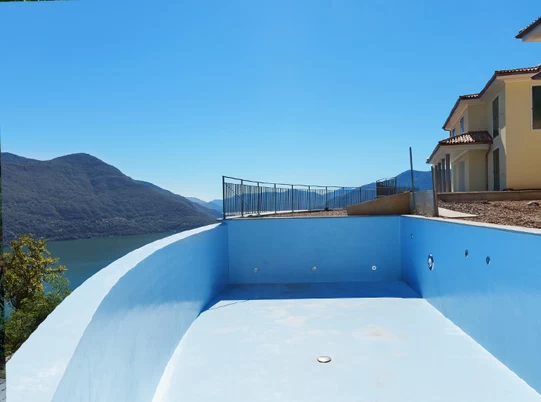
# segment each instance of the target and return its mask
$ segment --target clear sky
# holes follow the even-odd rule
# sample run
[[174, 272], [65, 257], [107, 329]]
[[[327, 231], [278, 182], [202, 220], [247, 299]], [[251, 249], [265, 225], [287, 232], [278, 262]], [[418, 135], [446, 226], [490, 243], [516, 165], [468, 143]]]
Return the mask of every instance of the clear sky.
[[2, 150], [42, 160], [77, 152], [91, 153], [134, 178], [149, 181], [180, 194], [208, 200], [221, 197], [221, 174], [267, 181], [353, 186], [400, 173], [409, 167], [408, 146], [413, 146], [415, 169], [428, 170], [425, 160], [445, 132], [440, 128], [459, 94], [478, 92], [495, 70], [541, 64], [541, 46], [514, 40], [515, 33], [540, 15], [539, 0], [523, 0], [517, 8], [507, 0], [344, 1], [288, 0], [168, 1], [82, 0], [70, 2], [16, 3], [0, 4], [0, 121]]

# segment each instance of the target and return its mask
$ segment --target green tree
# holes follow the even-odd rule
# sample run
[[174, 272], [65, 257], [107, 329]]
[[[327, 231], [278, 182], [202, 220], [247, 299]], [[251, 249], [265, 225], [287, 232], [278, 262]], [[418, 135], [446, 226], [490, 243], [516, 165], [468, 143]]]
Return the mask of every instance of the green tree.
[[64, 298], [69, 295], [69, 282], [64, 275], [66, 266], [56, 266], [59, 258], [52, 258], [46, 247], [46, 240], [34, 239], [33, 235], [21, 235], [10, 243], [10, 252], [3, 253], [4, 273], [3, 281], [5, 301], [12, 310], [5, 323], [5, 339], [7, 355], [13, 354], [31, 334], [45, 319]]

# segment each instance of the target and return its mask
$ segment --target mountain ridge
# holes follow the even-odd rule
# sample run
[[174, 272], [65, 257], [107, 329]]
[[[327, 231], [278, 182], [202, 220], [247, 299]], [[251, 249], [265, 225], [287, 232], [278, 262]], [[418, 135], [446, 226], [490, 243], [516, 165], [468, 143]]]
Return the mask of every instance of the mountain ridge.
[[8, 241], [23, 233], [31, 233], [49, 240], [61, 240], [96, 237], [182, 231], [215, 222], [217, 213], [153, 184], [132, 179], [116, 168], [91, 155], [82, 153], [66, 155], [46, 161], [39, 161], [8, 153], [1, 153], [4, 241]]
[[213, 200], [209, 202], [207, 202], [196, 197], [185, 197], [190, 201], [196, 203], [202, 206], [210, 209], [214, 211], [215, 211], [221, 215], [222, 213], [222, 203], [221, 205], [222, 200]]

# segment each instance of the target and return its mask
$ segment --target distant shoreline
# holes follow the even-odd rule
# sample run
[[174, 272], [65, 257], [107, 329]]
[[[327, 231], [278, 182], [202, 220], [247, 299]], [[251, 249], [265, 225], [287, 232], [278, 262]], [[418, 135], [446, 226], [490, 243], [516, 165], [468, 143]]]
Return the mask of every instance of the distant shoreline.
[[[44, 238], [48, 242], [74, 241], [79, 240], [102, 239], [118, 237], [128, 237], [146, 235], [163, 234], [168, 235], [172, 235], [186, 231], [201, 226], [193, 226], [195, 227], [176, 231], [158, 231], [160, 232], [153, 231], [137, 233], [110, 234], [103, 235], [95, 233], [87, 236], [79, 236], [57, 237], [43, 237], [35, 235], [37, 239], [38, 238]], [[3, 248], [9, 247], [10, 241], [17, 239], [15, 238], [8, 239], [4, 238], [3, 241]]]

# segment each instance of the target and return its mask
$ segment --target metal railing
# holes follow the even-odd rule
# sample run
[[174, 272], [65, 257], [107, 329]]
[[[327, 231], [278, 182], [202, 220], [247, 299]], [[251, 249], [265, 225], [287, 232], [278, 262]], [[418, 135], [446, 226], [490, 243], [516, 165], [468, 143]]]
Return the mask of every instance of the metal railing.
[[333, 210], [344, 209], [352, 205], [399, 193], [403, 191], [410, 191], [412, 188], [398, 187], [396, 178], [379, 180], [374, 184], [357, 187], [347, 187], [295, 184], [274, 183], [249, 180], [226, 176], [222, 176], [223, 198], [223, 218], [253, 216], [293, 212]]

